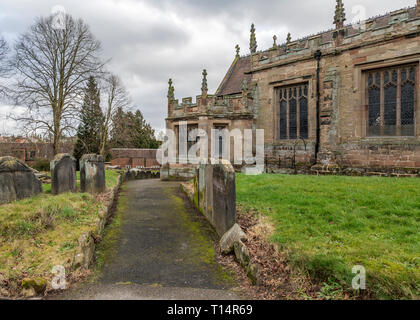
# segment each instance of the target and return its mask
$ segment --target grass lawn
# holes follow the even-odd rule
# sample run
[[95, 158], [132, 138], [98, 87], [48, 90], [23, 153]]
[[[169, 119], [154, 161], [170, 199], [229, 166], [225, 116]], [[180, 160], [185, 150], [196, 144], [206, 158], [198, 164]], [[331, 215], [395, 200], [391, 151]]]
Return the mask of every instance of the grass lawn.
[[[103, 204], [92, 195], [85, 193], [67, 193], [55, 196], [51, 195], [51, 185], [43, 185], [44, 193], [34, 197], [0, 206], [0, 288], [7, 289], [13, 296], [18, 293], [21, 280], [26, 277], [34, 278], [39, 277], [51, 280], [52, 276], [51, 271], [54, 266], [66, 262], [70, 263], [79, 237], [82, 233], [92, 230], [98, 216], [99, 211], [103, 208]], [[113, 171], [106, 171], [106, 180], [107, 188], [114, 187], [117, 183], [119, 174]]]
[[247, 176], [243, 174], [237, 174], [237, 201], [244, 210], [253, 209], [268, 217], [276, 229], [271, 239], [289, 254], [291, 265], [309, 274], [312, 279], [337, 292], [348, 292], [358, 295], [352, 289], [352, 266], [361, 265], [366, 269], [366, 285], [369, 294], [376, 298], [420, 298], [420, 179], [409, 179], [366, 177], [280, 175]]

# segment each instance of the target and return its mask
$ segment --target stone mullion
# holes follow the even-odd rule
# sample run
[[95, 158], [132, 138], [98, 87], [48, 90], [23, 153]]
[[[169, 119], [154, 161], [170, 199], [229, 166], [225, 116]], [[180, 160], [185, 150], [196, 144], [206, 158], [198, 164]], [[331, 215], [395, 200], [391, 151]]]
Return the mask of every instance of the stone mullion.
[[279, 134], [279, 123], [280, 119], [279, 108], [279, 97], [278, 90], [274, 88], [274, 130], [274, 140], [279, 140], [280, 135]]
[[290, 105], [290, 97], [289, 95], [290, 91], [288, 87], [285, 91], [286, 91], [286, 128], [287, 138], [289, 141], [290, 137], [290, 126], [289, 119], [290, 113], [289, 115]]
[[297, 87], [297, 93], [296, 91], [297, 98], [296, 96], [297, 101], [296, 118], [296, 127], [297, 125], [296, 131], [297, 133], [296, 138], [299, 139], [300, 137], [300, 99], [299, 90], [304, 88], [300, 87]]
[[380, 72], [380, 85], [379, 83], [380, 91], [380, 135], [383, 136], [384, 134], [385, 114], [385, 107], [384, 102], [385, 104], [384, 76], [384, 71]]
[[397, 71], [397, 106], [396, 113], [397, 111], [396, 120], [396, 132], [397, 136], [401, 136], [401, 91], [402, 87], [401, 74], [401, 68], [398, 68]]

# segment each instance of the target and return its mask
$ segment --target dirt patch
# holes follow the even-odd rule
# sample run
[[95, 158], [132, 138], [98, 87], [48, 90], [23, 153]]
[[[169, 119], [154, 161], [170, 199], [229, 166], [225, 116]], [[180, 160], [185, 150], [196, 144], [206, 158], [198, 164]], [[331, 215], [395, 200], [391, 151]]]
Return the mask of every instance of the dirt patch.
[[270, 243], [269, 238], [273, 231], [273, 227], [266, 218], [259, 215], [255, 212], [247, 211], [238, 206], [238, 223], [247, 235], [248, 239], [246, 243], [250, 253], [251, 259], [251, 263], [255, 263], [259, 265], [260, 279], [260, 284], [256, 286], [252, 285], [243, 268], [236, 262], [233, 254], [225, 256], [220, 254], [220, 248], [217, 250], [218, 254], [218, 262], [227, 268], [232, 269], [240, 283], [240, 291], [245, 295], [247, 299], [266, 300], [303, 299], [317, 299], [317, 294], [319, 287], [313, 284], [308, 276], [291, 269], [288, 259], [288, 254], [279, 250], [277, 245]]

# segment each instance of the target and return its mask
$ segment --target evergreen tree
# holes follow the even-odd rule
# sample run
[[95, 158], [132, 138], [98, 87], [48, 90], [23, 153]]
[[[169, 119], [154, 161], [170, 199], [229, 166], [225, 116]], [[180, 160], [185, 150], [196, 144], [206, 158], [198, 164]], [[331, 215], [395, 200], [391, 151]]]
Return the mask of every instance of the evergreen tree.
[[77, 140], [74, 151], [74, 157], [78, 160], [85, 154], [99, 154], [100, 150], [101, 133], [104, 120], [104, 116], [100, 106], [100, 92], [95, 79], [92, 75], [88, 80], [88, 82], [84, 92], [84, 98], [80, 116], [81, 121], [77, 131]]
[[138, 109], [135, 113], [131, 112], [124, 112], [122, 108], [118, 108], [113, 119], [113, 127], [111, 131], [111, 146], [114, 148], [129, 148], [152, 149], [157, 149], [160, 144], [155, 137], [155, 133], [152, 127], [147, 123], [142, 114]]

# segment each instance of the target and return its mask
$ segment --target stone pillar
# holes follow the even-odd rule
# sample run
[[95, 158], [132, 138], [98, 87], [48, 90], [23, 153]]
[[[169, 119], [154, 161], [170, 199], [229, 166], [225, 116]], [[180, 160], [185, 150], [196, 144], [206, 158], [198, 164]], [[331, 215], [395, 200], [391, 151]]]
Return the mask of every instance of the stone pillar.
[[320, 101], [320, 143], [318, 155], [318, 163], [313, 167], [316, 168], [321, 167], [336, 171], [337, 167], [335, 152], [337, 150], [338, 136], [338, 118], [339, 98], [338, 94], [339, 82], [339, 73], [336, 67], [328, 69], [321, 83]]
[[69, 154], [58, 154], [50, 163], [51, 176], [52, 182], [52, 194], [58, 194], [68, 192], [76, 192], [76, 160]]
[[80, 160], [80, 184], [82, 192], [96, 193], [100, 193], [105, 191], [105, 176], [104, 161], [101, 155], [92, 154], [82, 155], [82, 157]]
[[35, 175], [32, 169], [18, 159], [13, 157], [0, 157], [0, 204], [6, 203], [34, 196], [42, 192], [42, 183]]

